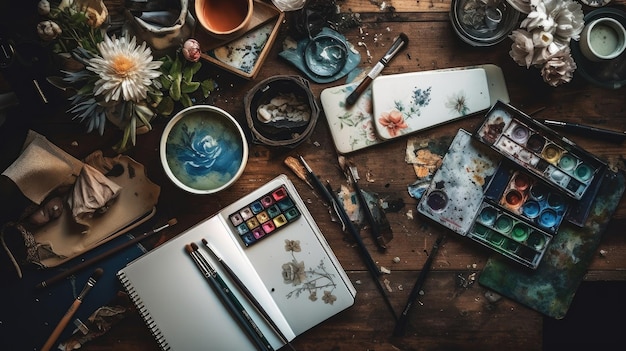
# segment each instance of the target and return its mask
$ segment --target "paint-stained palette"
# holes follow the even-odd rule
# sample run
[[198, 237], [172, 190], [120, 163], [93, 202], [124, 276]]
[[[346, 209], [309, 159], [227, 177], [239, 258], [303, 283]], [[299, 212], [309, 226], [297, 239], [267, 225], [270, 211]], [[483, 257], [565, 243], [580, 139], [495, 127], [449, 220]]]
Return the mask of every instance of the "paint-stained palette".
[[[418, 204], [418, 211], [455, 232], [471, 239], [497, 252], [510, 259], [533, 269], [538, 266], [556, 229], [564, 217], [566, 206], [562, 206], [558, 214], [546, 204], [550, 192], [538, 192], [549, 188], [532, 175], [519, 172], [499, 154], [473, 137], [469, 132], [460, 129], [444, 157], [441, 166], [434, 175], [431, 183]], [[540, 201], [530, 195], [531, 187], [542, 200]], [[536, 204], [535, 212], [530, 204]]]
[[456, 135], [417, 208], [419, 212], [457, 233], [467, 237], [499, 253], [503, 256], [532, 269], [537, 268], [564, 221], [582, 227], [586, 221], [606, 170], [605, 164], [568, 140], [507, 104], [498, 101], [488, 112], [482, 125], [472, 134], [462, 129]]

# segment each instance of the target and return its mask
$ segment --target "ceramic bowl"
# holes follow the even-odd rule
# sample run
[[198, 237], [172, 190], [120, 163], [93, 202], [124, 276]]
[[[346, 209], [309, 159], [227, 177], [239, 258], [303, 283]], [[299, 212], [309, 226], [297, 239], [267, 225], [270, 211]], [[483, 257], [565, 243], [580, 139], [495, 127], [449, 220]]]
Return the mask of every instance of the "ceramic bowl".
[[180, 188], [191, 193], [200, 194], [212, 194], [228, 188], [241, 176], [247, 163], [248, 155], [248, 147], [245, 135], [240, 125], [229, 113], [217, 107], [206, 105], [197, 105], [183, 109], [169, 121], [164, 130], [160, 143], [160, 159], [165, 172], [171, 181]]
[[451, 6], [450, 16], [452, 27], [461, 40], [475, 47], [486, 47], [495, 45], [503, 41], [518, 24], [520, 13], [517, 9], [507, 2], [500, 2], [497, 7], [491, 8], [486, 7], [481, 0], [453, 0]]
[[196, 17], [201, 26], [212, 36], [223, 40], [236, 38], [244, 34], [253, 16], [253, 12], [254, 0], [195, 0], [195, 11]]
[[294, 148], [309, 137], [315, 127], [319, 113], [319, 108], [312, 93], [307, 80], [299, 76], [279, 75], [261, 81], [244, 96], [246, 119], [252, 134], [253, 141], [258, 144]]

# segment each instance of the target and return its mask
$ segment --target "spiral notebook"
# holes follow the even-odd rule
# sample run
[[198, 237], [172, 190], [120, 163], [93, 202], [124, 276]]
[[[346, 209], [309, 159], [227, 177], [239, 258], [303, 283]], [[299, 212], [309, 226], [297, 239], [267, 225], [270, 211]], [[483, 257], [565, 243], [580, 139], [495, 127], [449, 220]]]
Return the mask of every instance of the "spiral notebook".
[[290, 180], [284, 175], [280, 175], [251, 193], [129, 264], [118, 272], [119, 277], [160, 346], [164, 350], [254, 350], [255, 346], [218, 297], [194, 263], [184, 246], [196, 242], [202, 253], [213, 265], [252, 317], [274, 349], [278, 349], [285, 344], [235, 284], [202, 242], [203, 238], [214, 253], [225, 261], [261, 304], [289, 342], [307, 330], [354, 304], [356, 291]]

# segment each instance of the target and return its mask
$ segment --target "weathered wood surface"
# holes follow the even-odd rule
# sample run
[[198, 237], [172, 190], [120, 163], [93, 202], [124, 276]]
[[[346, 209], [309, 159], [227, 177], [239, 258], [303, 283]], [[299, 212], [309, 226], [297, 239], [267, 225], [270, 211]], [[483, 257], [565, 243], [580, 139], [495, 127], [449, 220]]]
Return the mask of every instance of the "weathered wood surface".
[[[313, 216], [358, 290], [355, 306], [297, 338], [293, 345], [299, 350], [488, 350], [494, 349], [521, 350], [542, 350], [542, 315], [506, 298], [490, 303], [486, 296], [487, 290], [477, 283], [466, 285], [476, 278], [492, 253], [460, 237], [449, 234], [434, 263], [419, 303], [412, 313], [408, 336], [397, 340], [390, 337], [393, 323], [351, 240], [331, 218], [327, 209], [314, 191], [294, 176], [282, 162], [286, 155], [302, 155], [322, 179], [329, 179], [335, 187], [347, 183], [335, 161], [337, 157], [325, 118], [321, 115], [318, 125], [309, 140], [293, 151], [275, 150], [260, 146], [252, 146], [246, 171], [236, 185], [226, 192], [209, 196], [190, 195], [176, 188], [165, 176], [158, 157], [159, 138], [166, 121], [156, 122], [153, 131], [138, 137], [138, 145], [127, 154], [146, 166], [149, 177], [162, 187], [157, 216], [164, 221], [175, 216], [180, 224], [165, 231], [161, 240], [172, 237], [212, 214], [281, 173], [286, 173], [292, 178]], [[386, 1], [395, 11], [381, 8], [382, 1], [339, 1], [342, 11], [360, 12], [363, 24], [344, 33], [351, 43], [364, 42], [376, 61], [398, 33], [405, 32], [411, 40], [408, 49], [396, 58], [384, 73], [388, 74], [491, 63], [499, 65], [504, 71], [513, 105], [529, 113], [543, 109], [538, 116], [594, 125], [617, 130], [626, 130], [626, 104], [623, 90], [607, 90], [591, 85], [578, 76], [570, 83], [554, 89], [543, 82], [538, 70], [517, 66], [509, 56], [510, 39], [490, 48], [473, 48], [463, 43], [454, 33], [448, 17], [450, 1]], [[393, 271], [383, 278], [389, 280], [391, 302], [399, 313], [435, 239], [442, 229], [428, 223], [416, 214], [416, 200], [409, 196], [406, 187], [417, 179], [413, 167], [405, 162], [406, 138], [397, 140], [349, 155], [349, 159], [357, 165], [361, 174], [370, 173], [371, 182], [362, 182], [362, 188], [405, 202], [404, 208], [387, 215], [395, 235], [386, 254], [378, 253], [368, 234], [363, 237], [375, 260]], [[211, 95], [214, 104], [229, 111], [245, 125], [243, 97], [259, 80], [279, 74], [298, 74], [297, 70], [278, 57], [282, 41], [289, 33], [289, 20], [281, 26], [279, 36], [255, 81], [247, 81], [206, 65], [203, 72], [217, 80], [220, 88]], [[622, 201], [605, 235], [585, 280], [626, 280], [626, 237], [622, 234], [626, 219], [626, 199]], [[83, 157], [98, 148], [108, 153], [120, 135], [108, 130], [104, 137], [83, 134], [83, 129], [64, 114], [60, 106], [54, 118], [42, 117], [39, 130], [55, 143], [77, 157]], [[157, 346], [139, 317], [134, 315], [100, 338], [84, 346], [83, 350], [158, 350]], [[624, 146], [564, 133], [573, 140], [617, 169], [624, 169]], [[424, 140], [451, 138], [460, 127], [472, 131], [482, 119], [479, 115], [415, 134]], [[344, 83], [340, 81], [325, 85], [310, 84], [316, 98], [324, 88]], [[364, 59], [359, 68], [367, 69], [374, 64], [366, 61], [365, 48], [357, 46]], [[394, 257], [400, 257], [399, 264], [392, 261]], [[621, 0], [612, 2], [617, 5], [626, 3]]]

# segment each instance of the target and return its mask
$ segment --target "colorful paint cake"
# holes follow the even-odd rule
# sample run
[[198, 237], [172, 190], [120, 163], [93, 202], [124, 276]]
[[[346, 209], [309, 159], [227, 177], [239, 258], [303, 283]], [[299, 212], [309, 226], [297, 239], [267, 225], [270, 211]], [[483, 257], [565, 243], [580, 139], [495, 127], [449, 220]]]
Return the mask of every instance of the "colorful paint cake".
[[300, 217], [301, 213], [291, 198], [285, 187], [282, 186], [252, 202], [248, 205], [233, 213], [229, 217], [230, 222], [240, 237], [243, 243], [247, 246], [251, 245], [293, 222]]
[[484, 122], [477, 131], [476, 135], [479, 139], [521, 166], [527, 169], [548, 183], [575, 199], [580, 200], [589, 188], [604, 164], [597, 159], [519, 111], [503, 103], [497, 103], [489, 112]]

